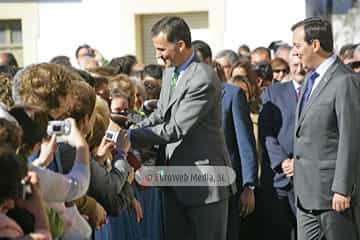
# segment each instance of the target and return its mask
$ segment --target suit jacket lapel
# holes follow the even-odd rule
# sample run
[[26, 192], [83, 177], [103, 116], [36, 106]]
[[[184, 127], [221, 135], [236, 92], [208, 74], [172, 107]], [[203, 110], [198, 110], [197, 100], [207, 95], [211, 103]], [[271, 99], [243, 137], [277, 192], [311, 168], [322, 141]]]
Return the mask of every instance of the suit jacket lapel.
[[164, 90], [164, 106], [167, 108], [168, 105], [170, 100], [170, 87], [171, 79], [172, 75], [175, 70], [175, 67], [171, 67], [167, 72], [167, 75], [162, 79], [167, 79], [164, 82], [162, 89], [163, 92]]
[[296, 109], [296, 103], [297, 105], [296, 98], [297, 98], [296, 91], [294, 87], [294, 85], [292, 81], [289, 82], [284, 84], [287, 84], [286, 88], [287, 86], [288, 90], [286, 91], [284, 91], [285, 97], [285, 103], [288, 107], [290, 109]]
[[222, 111], [221, 115], [222, 123], [223, 128], [225, 129], [226, 122], [225, 119], [226, 113], [225, 115], [226, 108], [225, 110], [226, 106], [226, 98], [225, 100], [224, 96], [226, 92], [226, 90], [225, 83], [222, 83], [221, 99], [222, 103], [221, 111]]
[[[330, 80], [338, 65], [338, 61], [341, 61], [337, 58], [333, 65], [331, 66], [325, 74], [323, 78], [319, 83], [312, 93], [309, 100], [303, 108], [302, 112], [300, 114], [298, 124], [299, 124], [303, 121], [306, 114], [316, 100], [316, 99], [327, 84], [329, 80]], [[298, 113], [299, 109], [297, 109], [297, 115], [298, 117]], [[302, 90], [302, 95], [303, 95], [304, 92]], [[301, 100], [302, 98], [303, 96], [301, 96]]]
[[[187, 81], [192, 77], [196, 64], [193, 63], [195, 62], [192, 62], [183, 73], [179, 79], [176, 87], [175, 90], [170, 99], [169, 100], [170, 88], [170, 84], [167, 85], [167, 98], [169, 102], [168, 102], [165, 112], [166, 113], [170, 108], [182, 94]], [[170, 78], [168, 78], [168, 80], [169, 82], [170, 83]], [[171, 72], [171, 73], [175, 70], [169, 72]]]

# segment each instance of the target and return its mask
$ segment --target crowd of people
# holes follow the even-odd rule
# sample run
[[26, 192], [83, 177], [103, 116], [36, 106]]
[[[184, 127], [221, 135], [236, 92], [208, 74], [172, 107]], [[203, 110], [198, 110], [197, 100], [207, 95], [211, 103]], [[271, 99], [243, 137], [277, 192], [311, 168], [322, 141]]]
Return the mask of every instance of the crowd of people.
[[[257, 47], [252, 50], [246, 45], [242, 45], [235, 51], [228, 49], [221, 50], [213, 57], [211, 47], [202, 40], [192, 41], [189, 27], [183, 19], [176, 17], [163, 17], [151, 28], [151, 35], [157, 56], [164, 64], [141, 64], [133, 54], [107, 60], [100, 52], [87, 44], [81, 45], [75, 51], [77, 66], [72, 66], [69, 56], [56, 56], [48, 62], [19, 67], [14, 56], [9, 51], [0, 54], [0, 239], [91, 239], [100, 240], [121, 239], [128, 240], [221, 239], [225, 240], [256, 239], [359, 239], [358, 164], [359, 149], [356, 145], [360, 115], [360, 45], [348, 44], [337, 52], [333, 47], [331, 23], [320, 18], [310, 18], [293, 25], [293, 47], [283, 42], [272, 42], [269, 47]], [[135, 180], [135, 176], [143, 166], [229, 166], [236, 173], [236, 180], [228, 186], [185, 186], [159, 187], [143, 185]]]

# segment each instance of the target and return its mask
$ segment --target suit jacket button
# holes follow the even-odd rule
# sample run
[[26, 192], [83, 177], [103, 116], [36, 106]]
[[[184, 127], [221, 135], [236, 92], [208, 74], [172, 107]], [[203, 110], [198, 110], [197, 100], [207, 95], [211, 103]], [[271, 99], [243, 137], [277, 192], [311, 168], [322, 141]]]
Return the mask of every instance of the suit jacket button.
[[296, 160], [299, 160], [300, 158], [297, 154], [295, 157]]

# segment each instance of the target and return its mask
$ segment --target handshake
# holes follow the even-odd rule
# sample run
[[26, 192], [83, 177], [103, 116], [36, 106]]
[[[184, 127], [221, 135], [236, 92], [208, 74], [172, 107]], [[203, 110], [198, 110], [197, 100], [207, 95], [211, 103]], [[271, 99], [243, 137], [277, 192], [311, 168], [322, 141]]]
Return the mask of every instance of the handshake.
[[111, 119], [122, 128], [124, 129], [128, 129], [132, 127], [134, 125], [140, 122], [144, 119], [144, 116], [137, 113], [119, 112], [121, 113], [111, 113]]

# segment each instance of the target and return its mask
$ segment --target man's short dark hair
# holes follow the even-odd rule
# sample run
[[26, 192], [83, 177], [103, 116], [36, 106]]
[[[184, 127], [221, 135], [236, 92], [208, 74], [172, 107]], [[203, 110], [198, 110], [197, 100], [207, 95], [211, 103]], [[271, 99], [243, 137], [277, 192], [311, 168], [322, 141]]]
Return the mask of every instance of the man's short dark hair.
[[292, 26], [291, 30], [293, 31], [299, 27], [304, 26], [305, 38], [304, 40], [309, 44], [315, 39], [319, 40], [321, 48], [327, 52], [332, 52], [333, 50], [333, 36], [331, 23], [327, 20], [319, 17], [311, 17], [297, 23]]
[[162, 79], [162, 67], [160, 65], [154, 64], [148, 64], [150, 65], [146, 65], [144, 68], [143, 76], [149, 76], [156, 79]]
[[196, 40], [192, 42], [192, 45], [193, 49], [199, 51], [204, 60], [208, 58], [212, 59], [212, 52], [210, 46], [205, 42], [200, 40]]
[[160, 32], [163, 32], [167, 37], [167, 41], [172, 43], [176, 43], [176, 42], [181, 40], [185, 42], [186, 47], [189, 48], [191, 47], [191, 34], [190, 29], [186, 22], [181, 18], [176, 16], [165, 16], [155, 23], [151, 29], [151, 36], [153, 37], [157, 36]]
[[237, 53], [232, 50], [228, 49], [224, 49], [226, 50], [223, 50], [218, 53], [217, 54], [215, 58], [215, 59], [224, 58], [222, 57], [227, 57], [227, 58], [231, 65], [233, 65], [237, 60], [238, 62], [238, 57]]
[[96, 84], [95, 78], [89, 73], [83, 70], [77, 69], [76, 70], [76, 71], [85, 82], [88, 83], [91, 87], [95, 87], [95, 82]]
[[244, 44], [240, 45], [238, 48], [238, 50], [243, 49], [249, 52], [250, 52], [250, 49], [248, 45]]
[[8, 75], [11, 76], [12, 79], [20, 69], [9, 65], [0, 65], [0, 73], [3, 73]]
[[271, 64], [267, 62], [259, 62], [253, 66], [253, 70], [256, 72], [257, 76], [264, 80], [265, 81], [272, 81], [273, 77], [273, 72]]
[[113, 58], [106, 67], [110, 69], [116, 74], [121, 74], [121, 73], [129, 75], [131, 74], [133, 66], [137, 63], [136, 57], [135, 57], [132, 55], [125, 55], [125, 56]]
[[262, 47], [258, 47], [254, 49], [251, 53], [251, 55], [254, 54], [267, 54], [270, 60], [271, 60], [271, 52], [269, 48], [264, 47], [260, 46]]
[[146, 94], [146, 100], [153, 99], [158, 99], [160, 98], [161, 86], [158, 82], [152, 81], [144, 81], [144, 86]]
[[22, 161], [15, 153], [14, 149], [10, 145], [4, 144], [0, 146], [0, 170], [1, 168], [0, 175], [0, 204], [2, 204], [5, 200], [9, 199], [13, 199], [21, 197], [21, 182], [22, 178], [26, 175], [26, 171], [27, 171], [25, 162]]
[[5, 54], [7, 59], [7, 63], [6, 65], [16, 68], [18, 68], [19, 67], [16, 58], [13, 53], [9, 52], [5, 52], [4, 54]]
[[351, 44], [346, 44], [341, 47], [339, 53], [340, 58], [344, 59], [345, 57], [349, 58], [353, 58], [353, 54], [355, 49], [357, 46], [356, 44], [349, 43]]
[[59, 64], [64, 66], [71, 67], [72, 65], [69, 57], [67, 56], [60, 55], [58, 56], [53, 57], [50, 61], [50, 63]]
[[78, 46], [75, 52], [76, 59], [77, 57], [78, 59], [79, 52], [81, 49], [86, 48], [87, 49], [91, 48], [90, 45], [86, 44], [84, 44], [79, 46]]

